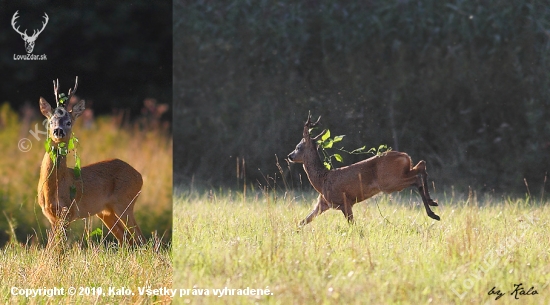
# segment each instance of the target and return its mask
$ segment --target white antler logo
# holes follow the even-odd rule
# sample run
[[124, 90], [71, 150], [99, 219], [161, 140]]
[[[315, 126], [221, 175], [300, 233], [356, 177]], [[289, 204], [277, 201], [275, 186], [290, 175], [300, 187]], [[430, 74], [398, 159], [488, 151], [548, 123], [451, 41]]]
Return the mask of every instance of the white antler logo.
[[11, 23], [13, 28], [16, 32], [20, 34], [25, 43], [25, 47], [28, 54], [32, 53], [33, 49], [34, 49], [35, 41], [40, 33], [43, 31], [47, 24], [49, 19], [48, 15], [45, 12], [43, 18], [45, 18], [45, 21], [41, 23], [43, 24], [42, 29], [38, 30], [33, 30], [33, 32], [32, 36], [28, 36], [26, 33], [26, 28], [24, 32], [19, 31], [19, 25], [16, 29], [16, 19], [19, 18], [18, 13], [18, 11], [16, 11], [12, 18]]

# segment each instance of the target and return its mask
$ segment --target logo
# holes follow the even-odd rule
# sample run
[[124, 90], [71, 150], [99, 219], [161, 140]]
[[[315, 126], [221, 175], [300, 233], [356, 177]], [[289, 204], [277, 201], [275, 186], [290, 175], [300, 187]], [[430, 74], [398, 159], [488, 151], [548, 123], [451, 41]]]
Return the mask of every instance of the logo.
[[17, 33], [21, 35], [21, 37], [24, 41], [27, 54], [25, 55], [18, 55], [14, 54], [14, 60], [45, 60], [47, 59], [45, 54], [41, 55], [36, 55], [32, 54], [35, 44], [36, 39], [42, 32], [45, 28], [49, 20], [48, 16], [45, 12], [43, 18], [46, 20], [42, 22], [42, 28], [39, 30], [34, 29], [31, 36], [27, 35], [27, 28], [22, 32], [19, 30], [20, 26], [16, 26], [16, 19], [19, 18], [18, 11], [16, 11], [13, 16], [11, 22], [12, 27]]

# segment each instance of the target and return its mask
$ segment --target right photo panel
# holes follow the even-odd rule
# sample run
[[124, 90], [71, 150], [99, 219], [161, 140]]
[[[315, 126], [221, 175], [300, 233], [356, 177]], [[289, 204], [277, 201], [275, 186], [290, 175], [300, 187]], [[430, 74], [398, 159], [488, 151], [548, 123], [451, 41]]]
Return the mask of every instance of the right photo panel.
[[518, 304], [550, 304], [550, 219], [548, 174], [550, 166], [550, 6], [534, 1], [316, 1], [192, 1], [174, 0], [173, 13], [173, 256], [175, 304]]

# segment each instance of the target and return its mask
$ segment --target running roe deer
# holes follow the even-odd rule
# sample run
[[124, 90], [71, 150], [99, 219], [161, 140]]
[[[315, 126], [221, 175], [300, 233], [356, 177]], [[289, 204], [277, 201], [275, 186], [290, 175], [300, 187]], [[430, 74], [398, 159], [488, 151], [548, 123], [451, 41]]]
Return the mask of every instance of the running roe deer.
[[[133, 214], [135, 201], [141, 192], [143, 182], [141, 174], [127, 163], [118, 159], [104, 161], [81, 167], [80, 177], [76, 176], [72, 168], [67, 167], [67, 153], [59, 153], [59, 148], [68, 147], [69, 140], [72, 134], [72, 127], [76, 118], [81, 115], [85, 108], [85, 101], [81, 100], [73, 106], [71, 111], [67, 111], [66, 105], [77, 89], [78, 81], [77, 76], [74, 89], [70, 89], [67, 96], [58, 93], [59, 82], [54, 82], [54, 90], [57, 106], [53, 112], [50, 104], [41, 96], [39, 101], [41, 113], [48, 119], [48, 134], [55, 153], [53, 158], [48, 152], [44, 155], [41, 167], [38, 189], [38, 202], [44, 215], [48, 218], [53, 230], [66, 229], [69, 223], [77, 219], [86, 218], [96, 214], [114, 235], [120, 244], [127, 242], [131, 245], [142, 244], [145, 240]], [[77, 191], [71, 195], [71, 188]]]
[[311, 138], [309, 130], [317, 125], [321, 117], [315, 122], [311, 122], [311, 113], [304, 126], [303, 133], [303, 138], [297, 146], [295, 150], [288, 155], [288, 160], [294, 163], [302, 163], [311, 184], [320, 195], [314, 209], [305, 219], [300, 222], [300, 227], [308, 224], [317, 216], [331, 208], [341, 210], [349, 222], [353, 222], [352, 206], [381, 192], [388, 193], [398, 192], [409, 186], [417, 186], [421, 196], [428, 216], [436, 220], [440, 220], [439, 216], [432, 211], [429, 206], [438, 206], [437, 202], [431, 199], [428, 191], [426, 166], [425, 161], [420, 161], [415, 167], [411, 167], [411, 159], [406, 153], [393, 151], [358, 162], [348, 166], [331, 170], [326, 169], [318, 154], [316, 141], [327, 131], [322, 131], [318, 136]]

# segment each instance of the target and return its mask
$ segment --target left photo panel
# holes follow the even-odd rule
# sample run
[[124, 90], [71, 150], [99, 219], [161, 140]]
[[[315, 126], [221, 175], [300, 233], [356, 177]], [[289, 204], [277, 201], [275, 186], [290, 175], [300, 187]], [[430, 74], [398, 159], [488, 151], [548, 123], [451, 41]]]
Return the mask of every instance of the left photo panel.
[[123, 3], [28, 1], [9, 2], [0, 1], [0, 21], [0, 70], [2, 74], [0, 85], [0, 145], [3, 156], [0, 162], [0, 303], [66, 303], [133, 304], [169, 303], [172, 299], [172, 265], [171, 261], [172, 231], [172, 2], [127, 1]]

